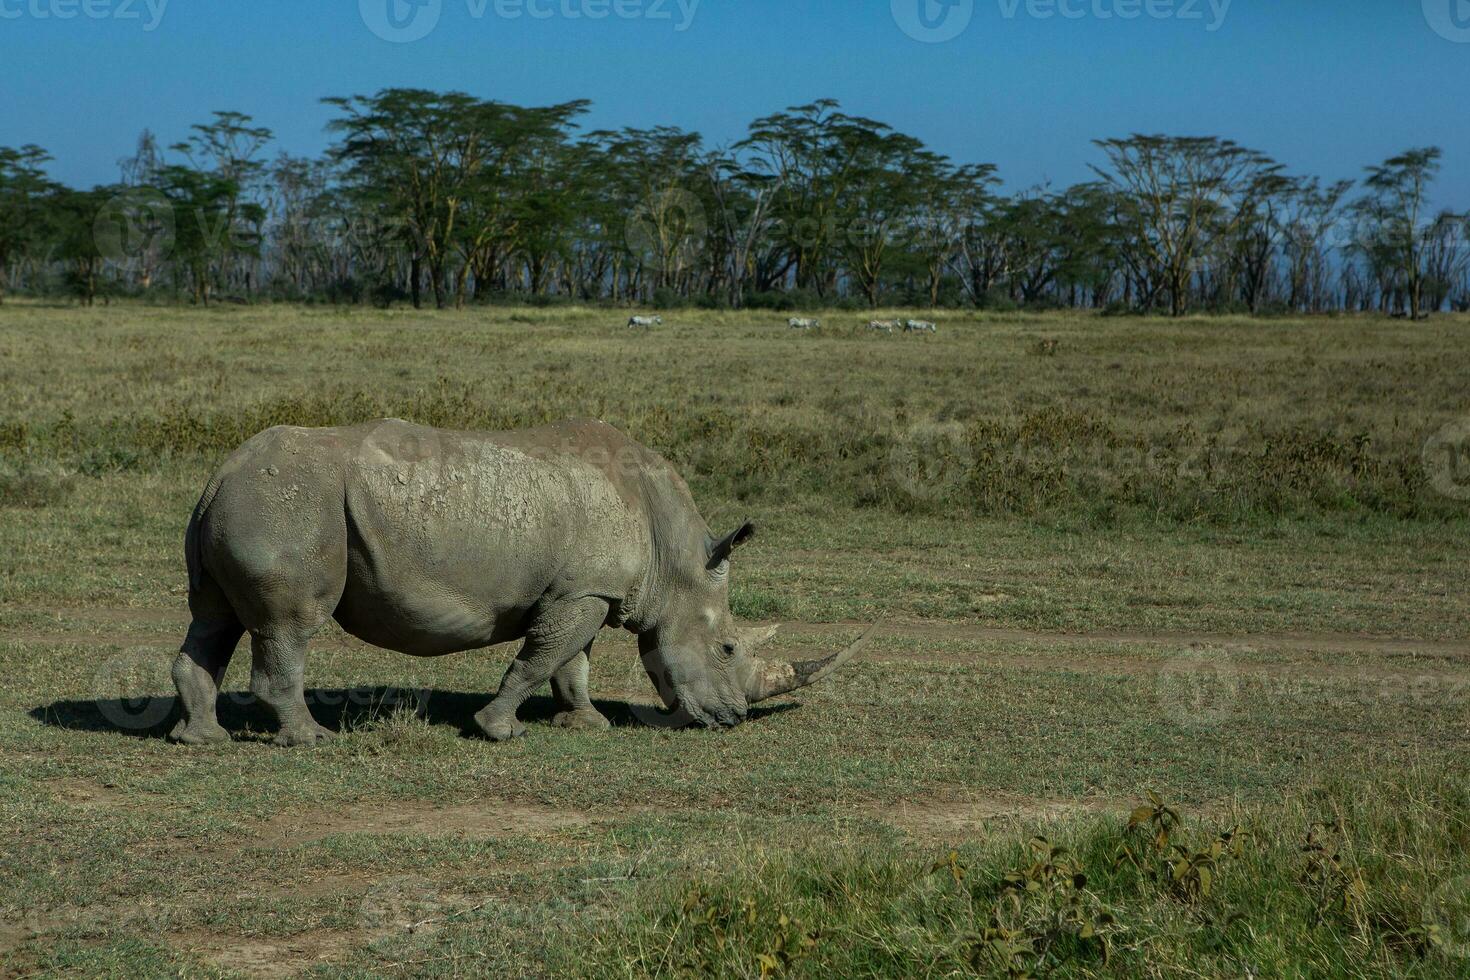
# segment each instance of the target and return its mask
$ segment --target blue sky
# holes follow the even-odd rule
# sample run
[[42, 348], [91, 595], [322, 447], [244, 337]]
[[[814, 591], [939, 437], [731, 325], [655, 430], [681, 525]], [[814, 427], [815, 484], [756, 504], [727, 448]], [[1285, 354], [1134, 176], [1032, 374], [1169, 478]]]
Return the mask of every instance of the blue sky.
[[[995, 162], [1011, 187], [1084, 180], [1097, 155], [1088, 140], [1135, 131], [1224, 135], [1271, 154], [1294, 170], [1333, 178], [1358, 176], [1363, 166], [1410, 146], [1437, 144], [1447, 151], [1439, 203], [1470, 208], [1470, 0], [246, 0], [0, 0], [0, 56], [5, 82], [0, 99], [0, 146], [36, 142], [54, 154], [53, 175], [78, 185], [108, 181], [144, 126], [171, 143], [217, 108], [245, 111], [277, 133], [279, 149], [312, 154], [325, 147], [323, 96], [367, 93], [390, 85], [450, 89], [528, 105], [590, 97], [595, 103], [588, 127], [673, 124], [700, 131], [713, 143], [735, 141], [756, 116], [819, 97], [837, 97], [849, 111], [885, 120], [958, 160]], [[388, 4], [409, 32], [433, 28], [420, 40], [396, 43], [373, 32], [392, 34]], [[917, 5], [923, 4], [935, 37], [961, 30], [950, 40], [928, 44]]]

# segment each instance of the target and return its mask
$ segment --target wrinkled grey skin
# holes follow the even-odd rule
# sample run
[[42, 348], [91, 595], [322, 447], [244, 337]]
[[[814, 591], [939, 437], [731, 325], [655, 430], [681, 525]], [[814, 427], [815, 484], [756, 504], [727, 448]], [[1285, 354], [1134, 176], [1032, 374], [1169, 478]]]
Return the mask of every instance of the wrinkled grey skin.
[[170, 739], [191, 745], [228, 740], [214, 713], [218, 686], [242, 633], [251, 633], [252, 690], [280, 719], [279, 745], [312, 744], [333, 734], [313, 720], [303, 697], [306, 643], [330, 619], [369, 643], [418, 657], [433, 657], [524, 639], [492, 702], [474, 718], [487, 737], [500, 742], [525, 734], [516, 712], [527, 697], [549, 680], [560, 709], [553, 722], [562, 727], [607, 729], [587, 694], [588, 655], [599, 629], [619, 626], [637, 634], [643, 663], [673, 715], [669, 723], [730, 728], [745, 719], [749, 705], [818, 680], [839, 667], [858, 647], [813, 664], [765, 663], [752, 650], [773, 632], [737, 627], [728, 606], [729, 554], [752, 535], [749, 523], [722, 540], [713, 538], [681, 478], [665, 460], [600, 421], [572, 421], [531, 430], [496, 433], [447, 432], [392, 419], [348, 428], [271, 428], [248, 441], [218, 469], [196, 508], [185, 538], [193, 622], [172, 671], [184, 713]]

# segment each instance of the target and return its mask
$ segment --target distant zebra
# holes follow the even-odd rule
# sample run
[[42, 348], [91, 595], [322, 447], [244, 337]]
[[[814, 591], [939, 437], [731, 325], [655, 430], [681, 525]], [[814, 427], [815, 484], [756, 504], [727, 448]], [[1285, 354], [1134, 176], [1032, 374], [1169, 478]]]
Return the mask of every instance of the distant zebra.
[[931, 322], [909, 319], [904, 322], [904, 331], [915, 333], [925, 332], [933, 334], [937, 334], [937, 328], [935, 324]]
[[899, 321], [887, 320], [873, 320], [868, 325], [868, 330], [882, 332], [889, 334], [893, 333], [900, 325]]
[[655, 326], [661, 326], [663, 323], [661, 316], [656, 316], [648, 317], [635, 315], [630, 318], [627, 324], [627, 328], [651, 328]]
[[813, 329], [820, 328], [821, 324], [821, 320], [815, 319], [799, 318], [793, 317], [788, 320], [788, 326], [792, 329], [808, 330]]

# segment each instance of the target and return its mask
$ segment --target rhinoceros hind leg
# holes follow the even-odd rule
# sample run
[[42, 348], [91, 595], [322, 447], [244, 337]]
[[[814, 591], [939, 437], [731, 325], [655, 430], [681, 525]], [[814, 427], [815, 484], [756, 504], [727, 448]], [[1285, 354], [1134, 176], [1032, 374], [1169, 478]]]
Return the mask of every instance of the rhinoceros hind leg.
[[522, 649], [504, 676], [499, 691], [490, 704], [474, 717], [478, 727], [491, 741], [507, 741], [525, 734], [525, 727], [515, 716], [525, 700], [575, 658], [582, 657], [605, 622], [609, 611], [609, 604], [600, 598], [584, 597], [542, 610], [529, 631]]
[[243, 631], [242, 625], [232, 616], [211, 620], [195, 616], [181, 650], [173, 663], [172, 674], [178, 693], [182, 716], [168, 736], [170, 741], [190, 745], [199, 745], [228, 742], [231, 736], [218, 723], [215, 710], [219, 686]]
[[590, 645], [587, 649], [579, 653], [559, 669], [552, 677], [552, 689], [560, 711], [552, 718], [551, 725], [558, 727], [583, 730], [607, 730], [611, 728], [610, 722], [593, 706], [588, 692], [589, 662]]
[[290, 747], [316, 744], [334, 737], [335, 733], [318, 724], [312, 716], [304, 698], [304, 673], [305, 653], [309, 634], [289, 630], [285, 635], [267, 635], [252, 633], [253, 664], [251, 689], [257, 698], [269, 706], [276, 715], [281, 728], [274, 741], [276, 745]]

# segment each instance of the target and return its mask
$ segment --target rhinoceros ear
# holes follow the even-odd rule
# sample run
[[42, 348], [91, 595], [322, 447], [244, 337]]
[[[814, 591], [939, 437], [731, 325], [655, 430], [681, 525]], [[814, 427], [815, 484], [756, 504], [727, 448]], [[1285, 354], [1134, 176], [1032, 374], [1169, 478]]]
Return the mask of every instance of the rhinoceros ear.
[[751, 539], [755, 533], [755, 525], [747, 519], [738, 529], [719, 541], [711, 544], [709, 550], [709, 560], [707, 566], [711, 571], [727, 561], [734, 550]]

